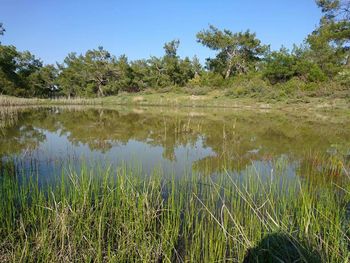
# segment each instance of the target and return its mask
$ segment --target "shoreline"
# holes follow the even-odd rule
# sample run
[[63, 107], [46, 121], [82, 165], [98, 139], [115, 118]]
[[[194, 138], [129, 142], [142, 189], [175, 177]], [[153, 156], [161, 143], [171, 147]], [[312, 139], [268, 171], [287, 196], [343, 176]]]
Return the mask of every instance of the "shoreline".
[[300, 109], [325, 110], [334, 110], [338, 109], [345, 110], [350, 110], [350, 99], [338, 98], [318, 97], [312, 98], [308, 97], [299, 99], [293, 98], [287, 98], [284, 100], [274, 100], [259, 98], [234, 98], [225, 96], [205, 95], [194, 95], [171, 93], [165, 94], [161, 93], [147, 94], [125, 94], [100, 98], [80, 98], [64, 99], [66, 98], [54, 99], [22, 98], [7, 96], [0, 96], [0, 107], [19, 106], [58, 106], [62, 105], [111, 106], [124, 106], [147, 107], [162, 107], [185, 108], [222, 108], [235, 109], [284, 110]]

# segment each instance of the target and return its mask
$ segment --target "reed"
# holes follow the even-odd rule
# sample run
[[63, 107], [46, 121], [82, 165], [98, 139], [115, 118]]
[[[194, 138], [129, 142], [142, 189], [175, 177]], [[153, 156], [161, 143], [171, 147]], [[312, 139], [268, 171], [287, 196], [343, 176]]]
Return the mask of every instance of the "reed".
[[78, 171], [72, 169], [64, 170], [56, 177], [56, 181], [45, 184], [35, 172], [29, 175], [23, 170], [4, 168], [0, 177], [0, 262], [7, 262], [251, 262], [254, 257], [272, 258], [278, 262], [349, 262], [349, 224], [346, 217], [346, 209], [348, 198], [348, 184], [330, 182], [319, 187], [307, 180], [300, 178], [289, 179], [283, 162], [274, 164], [275, 169], [266, 174], [251, 166], [239, 175], [224, 173], [214, 176], [203, 176], [194, 173], [178, 178], [163, 174], [160, 168], [145, 177], [141, 169], [131, 169], [124, 166], [120, 167], [89, 168], [90, 166], [82, 163]]
[[102, 100], [98, 99], [93, 99], [81, 98], [77, 97], [68, 99], [69, 98], [58, 98], [50, 99], [28, 98], [22, 98], [10, 96], [0, 95], [0, 106], [25, 106], [46, 105], [98, 105], [102, 104]]

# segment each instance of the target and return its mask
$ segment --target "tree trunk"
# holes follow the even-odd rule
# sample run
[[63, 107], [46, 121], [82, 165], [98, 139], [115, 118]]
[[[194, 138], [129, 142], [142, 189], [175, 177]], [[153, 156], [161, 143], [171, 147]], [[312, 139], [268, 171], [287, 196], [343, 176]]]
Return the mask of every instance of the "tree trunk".
[[99, 97], [103, 97], [104, 95], [103, 88], [102, 90], [102, 85], [100, 84], [98, 84], [98, 95]]
[[232, 61], [230, 61], [228, 67], [228, 68], [225, 75], [225, 79], [228, 79], [230, 77], [232, 68]]
[[227, 52], [227, 55], [229, 59], [228, 66], [227, 71], [226, 69], [225, 79], [228, 79], [230, 77], [233, 65], [233, 62], [232, 61], [236, 54], [234, 51], [232, 52]]

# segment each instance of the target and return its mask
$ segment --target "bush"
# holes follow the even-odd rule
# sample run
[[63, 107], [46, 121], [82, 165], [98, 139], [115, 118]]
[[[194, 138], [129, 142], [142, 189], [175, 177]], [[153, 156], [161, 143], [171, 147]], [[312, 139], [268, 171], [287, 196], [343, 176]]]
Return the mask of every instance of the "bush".
[[267, 82], [262, 79], [260, 75], [253, 73], [246, 75], [238, 76], [229, 80], [227, 84], [228, 88], [225, 93], [226, 96], [231, 96], [238, 97], [247, 96], [254, 97], [261, 96], [265, 94], [269, 88], [269, 86]]
[[269, 80], [271, 84], [275, 84], [285, 82], [291, 79], [296, 74], [295, 69], [296, 61], [296, 57], [289, 53], [287, 49], [281, 48], [281, 50], [272, 52], [267, 58], [265, 67], [263, 73], [265, 78]]
[[326, 80], [328, 78], [325, 74], [317, 64], [304, 60], [300, 60], [296, 62], [295, 71], [295, 75], [304, 80], [308, 82], [322, 82]]
[[306, 83], [297, 77], [295, 77], [284, 83], [281, 83], [274, 85], [274, 88], [281, 90], [287, 95], [291, 95], [299, 91], [305, 90], [306, 84]]
[[350, 88], [350, 69], [345, 69], [338, 73], [338, 75], [336, 77], [336, 81], [337, 81], [343, 86], [347, 88]]
[[187, 86], [190, 87], [216, 87], [214, 88], [222, 87], [225, 83], [225, 82], [224, 78], [220, 75], [216, 73], [210, 72], [203, 72], [202, 75], [199, 76], [199, 75], [195, 77], [189, 81]]

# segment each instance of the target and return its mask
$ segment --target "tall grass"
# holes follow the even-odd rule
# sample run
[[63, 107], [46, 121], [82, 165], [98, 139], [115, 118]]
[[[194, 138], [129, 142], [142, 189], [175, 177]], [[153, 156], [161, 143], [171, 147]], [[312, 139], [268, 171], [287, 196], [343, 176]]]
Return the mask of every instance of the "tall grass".
[[0, 106], [20, 106], [41, 105], [98, 105], [103, 103], [100, 99], [74, 98], [69, 98], [71, 99], [65, 98], [46, 99], [32, 98], [23, 98], [1, 95], [0, 96]]
[[[346, 188], [330, 182], [319, 187], [304, 179], [289, 179], [283, 164], [276, 164], [274, 170], [265, 175], [254, 167], [248, 167], [241, 175], [232, 175], [225, 173], [210, 177], [197, 174], [187, 175], [181, 178], [165, 177], [159, 169], [148, 176], [144, 176], [141, 170], [136, 171], [125, 167], [92, 169], [84, 164], [78, 172], [64, 170], [57, 178], [57, 182], [44, 186], [36, 175], [24, 177], [25, 171], [20, 171], [14, 174], [11, 169], [4, 169], [0, 181], [0, 262], [242, 262], [245, 256], [252, 256], [262, 254], [265, 259], [269, 256], [275, 260], [262, 262], [327, 262], [348, 262], [349, 226], [346, 220]], [[286, 237], [288, 246], [284, 246], [277, 236]], [[265, 241], [271, 236], [273, 241]]]

